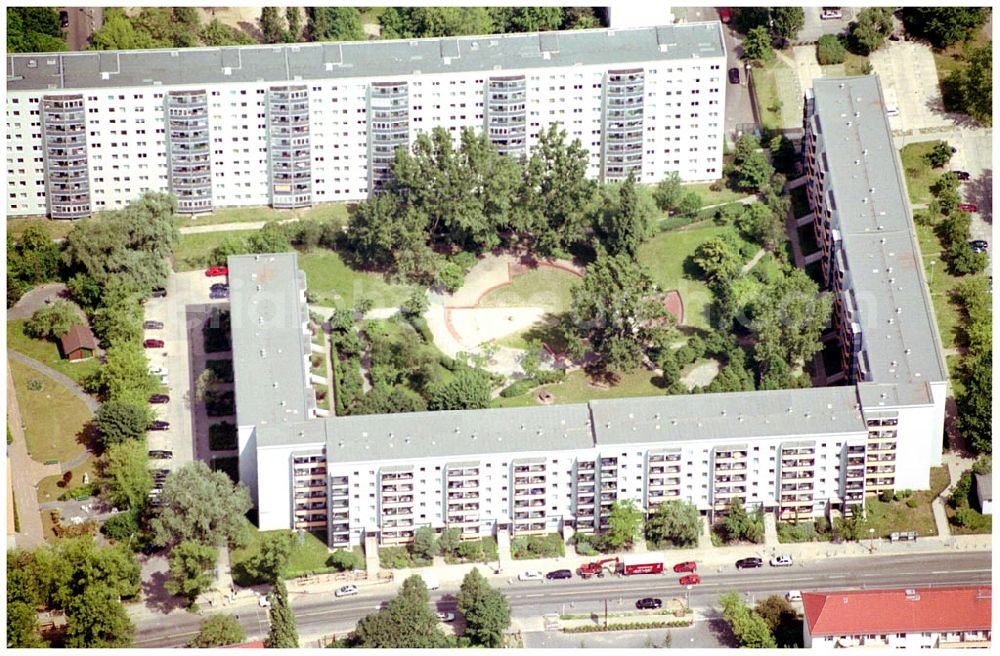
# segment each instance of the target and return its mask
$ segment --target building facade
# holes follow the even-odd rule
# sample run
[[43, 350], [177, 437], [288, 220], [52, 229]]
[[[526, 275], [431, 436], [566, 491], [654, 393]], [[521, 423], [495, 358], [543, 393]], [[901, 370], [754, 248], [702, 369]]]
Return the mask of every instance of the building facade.
[[549, 125], [556, 123], [591, 154], [587, 175], [604, 180], [624, 179], [632, 171], [640, 182], [655, 183], [674, 170], [686, 181], [716, 180], [722, 171], [726, 52], [719, 22], [654, 27], [354, 43], [328, 43], [143, 51], [122, 51], [8, 55], [7, 60], [7, 215], [73, 218], [123, 207], [146, 190], [175, 192], [181, 212], [196, 214], [227, 206], [301, 207], [324, 202], [361, 200], [386, 182], [395, 147], [411, 145], [417, 134], [442, 126], [457, 139], [463, 127], [485, 131], [502, 153], [524, 157]]
[[802, 593], [805, 620], [803, 624], [804, 647], [824, 649], [860, 647], [890, 649], [901, 648], [930, 649], [973, 648], [989, 649], [991, 645], [991, 585], [887, 590], [860, 590], [825, 593]]

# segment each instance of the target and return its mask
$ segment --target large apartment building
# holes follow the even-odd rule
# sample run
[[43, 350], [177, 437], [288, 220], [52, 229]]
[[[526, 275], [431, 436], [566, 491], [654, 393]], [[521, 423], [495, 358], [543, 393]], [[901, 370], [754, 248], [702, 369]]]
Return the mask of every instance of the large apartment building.
[[845, 363], [851, 364], [849, 385], [814, 389], [601, 400], [579, 405], [346, 417], [317, 417], [309, 377], [309, 331], [304, 295], [305, 281], [294, 254], [233, 256], [229, 260], [241, 480], [250, 487], [262, 529], [326, 529], [330, 547], [353, 545], [373, 536], [385, 545], [407, 542], [419, 526], [454, 527], [470, 539], [503, 531], [516, 535], [565, 530], [592, 531], [605, 527], [612, 502], [629, 498], [648, 512], [666, 500], [688, 500], [708, 516], [723, 511], [735, 500], [775, 512], [780, 519], [809, 519], [835, 510], [845, 512], [868, 495], [887, 489], [927, 489], [930, 467], [940, 464], [947, 376], [926, 290], [898, 156], [892, 145], [877, 77], [818, 80], [806, 103], [805, 156], [825, 254], [824, 266], [837, 298], [838, 326], [846, 344]]
[[523, 157], [549, 125], [557, 123], [590, 153], [588, 175], [604, 180], [624, 179], [631, 171], [640, 182], [655, 183], [674, 170], [686, 181], [718, 180], [722, 170], [726, 51], [719, 22], [651, 27], [413, 40], [134, 51], [21, 54], [7, 56], [7, 215], [71, 218], [123, 207], [146, 190], [174, 192], [181, 213], [202, 214], [224, 206], [304, 207], [315, 203], [360, 200], [386, 183], [395, 148], [411, 144], [419, 132], [442, 126], [457, 138], [464, 127], [485, 131], [502, 153]]

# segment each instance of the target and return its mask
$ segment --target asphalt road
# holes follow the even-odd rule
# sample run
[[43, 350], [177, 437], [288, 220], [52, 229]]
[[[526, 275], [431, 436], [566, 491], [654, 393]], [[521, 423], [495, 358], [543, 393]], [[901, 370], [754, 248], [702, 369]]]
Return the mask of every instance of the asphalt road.
[[103, 8], [77, 7], [60, 8], [68, 12], [69, 25], [65, 29], [68, 47], [69, 51], [81, 51], [87, 48], [90, 36], [103, 25]]
[[[738, 571], [730, 565], [721, 571], [707, 570], [700, 572], [703, 582], [690, 591], [690, 606], [703, 609], [713, 606], [721, 594], [734, 590], [746, 595], [750, 603], [772, 594], [783, 594], [792, 589], [811, 591], [865, 588], [892, 588], [991, 583], [991, 554], [983, 552], [950, 552], [907, 556], [824, 560], [813, 563], [798, 563], [791, 568]], [[664, 598], [683, 597], [685, 589], [677, 583], [677, 575], [655, 576], [543, 582], [513, 582], [503, 588], [516, 618], [528, 619], [552, 612], [603, 612], [605, 599], [609, 604], [609, 611], [632, 610], [636, 599], [648, 596]], [[299, 634], [305, 637], [347, 632], [363, 617], [394, 596], [390, 589], [379, 589], [378, 593], [336, 600], [329, 594], [293, 600]], [[161, 615], [138, 620], [135, 647], [164, 647], [184, 645], [197, 631], [201, 616], [177, 612], [166, 622]], [[268, 624], [263, 609], [254, 607], [221, 610], [238, 616], [250, 640], [265, 636]], [[455, 610], [454, 590], [441, 590], [431, 595], [436, 610]]]

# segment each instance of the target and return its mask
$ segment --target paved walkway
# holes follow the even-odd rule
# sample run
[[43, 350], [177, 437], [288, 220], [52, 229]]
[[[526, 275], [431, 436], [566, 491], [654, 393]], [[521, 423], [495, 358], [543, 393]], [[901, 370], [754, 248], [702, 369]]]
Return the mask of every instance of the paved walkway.
[[[47, 283], [33, 288], [22, 296], [14, 306], [7, 310], [6, 317], [8, 321], [30, 318], [37, 310], [45, 306], [47, 302], [65, 297], [66, 285], [62, 283]], [[84, 311], [74, 304], [78, 315], [85, 319]]]
[[9, 356], [14, 359], [22, 363], [51, 378], [65, 387], [84, 404], [92, 413], [96, 413], [100, 406], [99, 402], [86, 392], [73, 380], [61, 373], [21, 353], [14, 351], [9, 351]]
[[[181, 235], [198, 234], [219, 232], [259, 230], [270, 221], [259, 221], [257, 222], [227, 223], [182, 227], [178, 229]], [[278, 221], [275, 223], [284, 224], [300, 221], [297, 217]]]
[[755, 254], [748, 263], [743, 266], [741, 270], [741, 275], [747, 274], [760, 260], [766, 253], [765, 249], [761, 248]]

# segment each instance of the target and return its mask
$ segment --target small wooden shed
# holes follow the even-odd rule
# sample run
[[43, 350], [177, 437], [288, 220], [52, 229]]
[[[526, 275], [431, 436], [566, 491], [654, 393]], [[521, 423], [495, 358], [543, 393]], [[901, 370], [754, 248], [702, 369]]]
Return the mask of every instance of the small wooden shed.
[[64, 357], [71, 361], [77, 361], [89, 359], [94, 356], [97, 348], [97, 341], [89, 327], [83, 325], [75, 324], [70, 329], [61, 339], [61, 348]]

